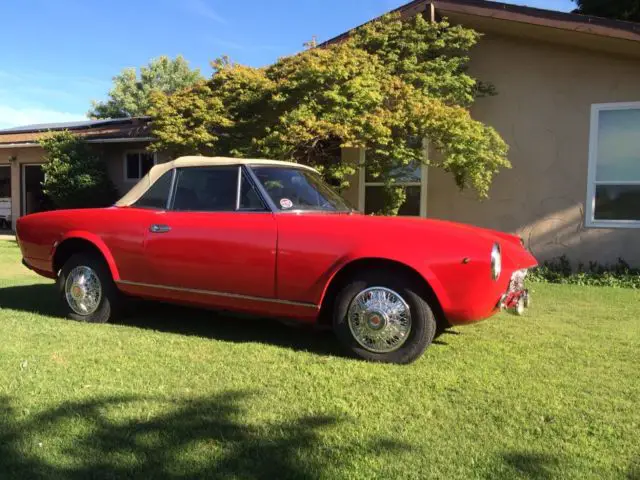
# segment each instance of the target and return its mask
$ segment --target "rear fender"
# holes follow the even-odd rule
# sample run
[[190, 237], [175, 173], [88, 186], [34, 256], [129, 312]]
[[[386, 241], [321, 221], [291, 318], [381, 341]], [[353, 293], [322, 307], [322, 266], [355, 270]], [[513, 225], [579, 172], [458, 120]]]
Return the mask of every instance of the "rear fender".
[[115, 282], [120, 279], [116, 263], [108, 247], [98, 235], [84, 231], [68, 231], [65, 235], [55, 242], [51, 254], [52, 271], [54, 269], [53, 262], [57, 250], [65, 241], [73, 239], [79, 239], [87, 241], [100, 251], [105, 260]]

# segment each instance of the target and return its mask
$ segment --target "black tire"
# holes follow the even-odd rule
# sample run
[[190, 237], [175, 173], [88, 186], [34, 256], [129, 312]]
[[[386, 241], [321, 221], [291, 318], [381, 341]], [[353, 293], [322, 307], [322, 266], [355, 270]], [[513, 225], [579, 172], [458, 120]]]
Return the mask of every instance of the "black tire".
[[[436, 321], [432, 310], [427, 301], [420, 285], [404, 274], [385, 271], [365, 271], [355, 275], [347, 281], [337, 295], [334, 307], [333, 326], [336, 335], [349, 354], [358, 358], [370, 361], [387, 363], [406, 364], [411, 363], [420, 357], [424, 351], [432, 342], [436, 333]], [[411, 329], [405, 343], [395, 351], [383, 353], [374, 352], [362, 346], [355, 338], [349, 326], [348, 313], [351, 303], [360, 292], [373, 287], [382, 287], [392, 290], [401, 296], [408, 305], [411, 316]]]
[[[121, 296], [114, 282], [108, 267], [102, 258], [95, 254], [89, 253], [79, 253], [71, 256], [63, 266], [58, 279], [58, 287], [63, 305], [65, 309], [67, 317], [74, 320], [91, 323], [105, 323], [116, 318], [120, 312], [121, 306]], [[83, 267], [88, 267], [95, 272], [101, 287], [101, 298], [96, 310], [89, 314], [83, 315], [76, 312], [70, 305], [66, 297], [65, 285], [70, 273], [77, 267]]]

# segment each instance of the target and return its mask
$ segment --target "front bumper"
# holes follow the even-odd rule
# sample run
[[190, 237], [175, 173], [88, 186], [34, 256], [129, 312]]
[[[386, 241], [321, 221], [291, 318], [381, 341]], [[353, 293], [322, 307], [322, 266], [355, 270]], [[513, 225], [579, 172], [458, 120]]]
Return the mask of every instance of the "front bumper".
[[498, 303], [498, 308], [501, 310], [505, 310], [518, 315], [523, 315], [530, 305], [531, 300], [529, 290], [525, 288], [525, 280], [528, 270], [519, 270], [513, 273], [506, 293], [502, 295]]

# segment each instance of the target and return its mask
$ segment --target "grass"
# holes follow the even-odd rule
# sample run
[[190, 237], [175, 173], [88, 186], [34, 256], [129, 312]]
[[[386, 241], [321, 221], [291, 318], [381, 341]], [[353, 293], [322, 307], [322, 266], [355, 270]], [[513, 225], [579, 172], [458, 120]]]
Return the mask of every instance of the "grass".
[[176, 307], [142, 304], [118, 325], [91, 325], [61, 320], [53, 284], [19, 267], [19, 252], [14, 242], [0, 242], [0, 478], [326, 478], [640, 478], [640, 292], [632, 290], [536, 284], [533, 308], [525, 318], [505, 315], [442, 335], [418, 362], [410, 366], [378, 365], [342, 358], [331, 335], [289, 328], [269, 320], [242, 319]]

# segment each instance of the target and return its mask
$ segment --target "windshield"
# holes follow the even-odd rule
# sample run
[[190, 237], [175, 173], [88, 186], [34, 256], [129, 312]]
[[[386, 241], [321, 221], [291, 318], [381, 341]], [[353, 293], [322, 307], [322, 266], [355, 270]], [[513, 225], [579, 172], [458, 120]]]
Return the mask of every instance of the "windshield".
[[352, 210], [339, 194], [334, 191], [322, 181], [319, 175], [311, 171], [293, 167], [267, 166], [255, 166], [250, 167], [278, 209], [282, 211], [302, 210], [313, 211], [348, 212]]

